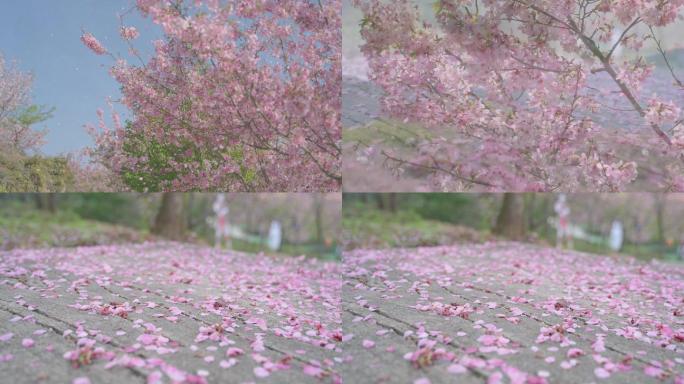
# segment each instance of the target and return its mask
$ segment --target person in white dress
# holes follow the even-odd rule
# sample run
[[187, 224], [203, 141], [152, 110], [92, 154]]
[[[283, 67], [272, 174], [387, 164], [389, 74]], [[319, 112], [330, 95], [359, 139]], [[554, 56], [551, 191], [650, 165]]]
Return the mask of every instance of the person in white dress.
[[216, 216], [213, 222], [215, 233], [215, 247], [220, 249], [223, 245], [225, 240], [225, 246], [230, 249], [232, 245], [230, 237], [230, 229], [228, 221], [229, 208], [226, 202], [224, 194], [218, 194], [212, 206], [214, 212]]
[[624, 236], [622, 223], [618, 220], [614, 220], [611, 227], [609, 242], [609, 247], [613, 252], [617, 252], [621, 249], [623, 241], [623, 236]]
[[270, 226], [269, 231], [267, 242], [268, 248], [272, 251], [276, 251], [280, 248], [282, 239], [282, 232], [281, 225], [278, 220], [273, 220]]
[[567, 198], [565, 194], [559, 194], [556, 202], [554, 205], [554, 210], [556, 213], [558, 218], [556, 224], [557, 239], [556, 244], [557, 248], [567, 247], [568, 248], [572, 248], [572, 235], [570, 229], [569, 217], [570, 213], [570, 209], [567, 203]]

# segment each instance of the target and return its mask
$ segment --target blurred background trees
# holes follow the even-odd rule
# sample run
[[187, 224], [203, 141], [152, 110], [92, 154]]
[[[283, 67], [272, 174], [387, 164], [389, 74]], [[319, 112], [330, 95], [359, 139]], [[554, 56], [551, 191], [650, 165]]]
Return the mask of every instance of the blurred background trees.
[[[213, 219], [215, 215], [212, 206], [217, 195], [213, 193], [174, 193], [152, 194], [116, 193], [48, 193], [44, 194], [0, 194], [0, 249], [23, 247], [64, 246], [134, 242], [163, 238], [209, 245], [214, 243]], [[282, 245], [278, 252], [298, 256], [304, 254], [321, 258], [334, 259], [339, 257], [338, 238], [341, 228], [341, 194], [290, 194], [286, 193], [262, 194], [257, 193], [231, 194], [224, 194], [229, 211], [227, 220], [237, 237], [230, 240], [233, 249], [251, 252], [267, 251], [266, 242], [272, 221], [278, 221], [282, 229]]]
[[47, 192], [49, 191], [62, 192], [72, 187], [74, 183], [74, 175], [69, 165], [69, 160], [65, 157], [44, 157], [40, 155], [40, 148], [43, 144], [47, 129], [37, 129], [36, 125], [49, 119], [54, 109], [32, 103], [31, 96], [33, 77], [30, 73], [20, 71], [14, 63], [7, 63], [0, 52], [0, 192], [27, 191]]
[[46, 120], [51, 116], [52, 110], [31, 103], [31, 93], [33, 78], [31, 74], [20, 71], [13, 63], [7, 63], [0, 53], [0, 143], [4, 151], [10, 151], [20, 154], [25, 154], [37, 150], [43, 142], [46, 131], [33, 129], [32, 126]]
[[[461, 194], [426, 193], [387, 194], [348, 193], [344, 195], [343, 224], [343, 240], [347, 248], [362, 247], [425, 246], [471, 241], [485, 241], [496, 238], [528, 241], [554, 246], [556, 237], [554, 204], [559, 194], [532, 193], [480, 194], [475, 193]], [[612, 223], [618, 220], [624, 229], [624, 241], [621, 252], [645, 258], [658, 258], [679, 259], [679, 247], [684, 241], [684, 195], [644, 193], [606, 194], [567, 194], [567, 203], [570, 210], [569, 220], [573, 231], [582, 237], [573, 239], [573, 247], [577, 250], [600, 253], [611, 253], [608, 244]]]
[[83, 154], [78, 152], [54, 156], [45, 156], [41, 151], [48, 130], [37, 126], [47, 121], [53, 116], [54, 108], [36, 104], [32, 101], [33, 77], [31, 73], [20, 70], [15, 63], [6, 61], [0, 51], [0, 192], [55, 192], [78, 191], [100, 191], [125, 190], [120, 181], [104, 168], [95, 164], [89, 164], [80, 158]]

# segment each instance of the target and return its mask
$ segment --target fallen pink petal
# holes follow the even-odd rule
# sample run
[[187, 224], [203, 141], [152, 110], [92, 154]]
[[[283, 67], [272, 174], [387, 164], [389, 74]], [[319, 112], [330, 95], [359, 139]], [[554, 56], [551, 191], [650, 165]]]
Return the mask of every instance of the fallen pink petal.
[[[345, 287], [343, 291], [343, 307], [359, 321], [350, 321], [344, 331], [358, 335], [374, 335], [373, 339], [361, 339], [365, 350], [377, 344], [383, 346], [383, 353], [355, 349], [362, 364], [342, 367], [342, 377], [366, 377], [369, 382], [381, 381], [383, 377], [397, 377], [380, 369], [391, 359], [402, 359], [405, 364], [395, 363], [405, 380], [421, 382], [426, 371], [438, 378], [448, 374], [475, 379], [481, 373], [488, 383], [538, 383], [571, 382], [592, 382], [672, 380], [684, 370], [683, 346], [676, 336], [682, 320], [682, 316], [673, 316], [672, 308], [681, 306], [684, 299], [684, 269], [681, 265], [656, 261], [644, 262], [625, 257], [606, 257], [521, 243], [494, 241], [477, 244], [389, 249], [356, 249], [345, 252]], [[471, 307], [466, 317], [457, 315], [459, 308]], [[520, 320], [512, 323], [507, 318], [513, 311]], [[395, 345], [396, 351], [386, 351], [384, 345]], [[533, 282], [521, 277], [535, 275]], [[391, 326], [392, 332], [379, 332]]]
[[[332, 382], [339, 379], [337, 371], [344, 362], [338, 355], [342, 336], [339, 311], [339, 264], [306, 258], [263, 257], [187, 244], [158, 242], [148, 244], [15, 250], [0, 252], [0, 294], [9, 300], [2, 305], [21, 316], [16, 329], [7, 321], [2, 337], [2, 345], [19, 344], [28, 350], [51, 342], [58, 348], [19, 358], [3, 357], [4, 363], [38, 364], [61, 359], [66, 362], [59, 371], [67, 375], [88, 373], [92, 382], [113, 378], [134, 382], [138, 374], [150, 383], [170, 382], [201, 383], [223, 380], [231, 382], [247, 379], [246, 369], [254, 379], [301, 382], [306, 378]], [[176, 314], [178, 319], [175, 324], [155, 315], [161, 311]], [[192, 282], [178, 284], [175, 275], [193, 275]], [[307, 359], [295, 358], [297, 349], [306, 351]], [[87, 383], [85, 376], [67, 382]], [[320, 360], [320, 365], [312, 366], [308, 359]], [[153, 299], [158, 305], [148, 305], [147, 299]], [[64, 318], [63, 322], [55, 323], [51, 318]]]

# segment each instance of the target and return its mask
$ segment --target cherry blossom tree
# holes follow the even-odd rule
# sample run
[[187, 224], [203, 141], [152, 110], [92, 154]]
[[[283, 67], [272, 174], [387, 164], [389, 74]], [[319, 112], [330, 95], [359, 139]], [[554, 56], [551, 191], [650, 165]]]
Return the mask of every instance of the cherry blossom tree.
[[112, 54], [91, 33], [85, 32], [80, 39], [97, 55], [111, 55], [115, 61], [110, 73], [120, 83], [123, 96], [121, 102], [133, 114], [129, 122], [121, 123], [118, 115], [113, 113], [114, 126], [108, 128], [100, 111], [100, 129], [92, 128], [97, 143], [91, 152], [95, 159], [119, 174], [130, 188], [138, 190], [202, 190], [285, 191], [338, 190], [341, 184], [340, 161], [341, 24], [339, 12], [340, 0], [301, 1], [297, 0], [222, 1], [137, 0], [135, 9], [162, 28], [166, 38], [154, 42], [155, 55], [145, 62], [132, 44], [140, 33], [121, 18], [121, 38], [129, 44], [131, 54], [141, 60], [134, 64]]
[[48, 131], [34, 129], [33, 125], [43, 121], [50, 117], [52, 111], [31, 103], [31, 89], [33, 80], [31, 75], [21, 71], [14, 65], [5, 62], [4, 57], [0, 54], [0, 148], [22, 155], [31, 150], [36, 151], [44, 142], [44, 137]]
[[[650, 187], [666, 190], [684, 190], [684, 128], [680, 106], [684, 98], [684, 86], [658, 37], [658, 30], [681, 20], [683, 1], [645, 0], [634, 1], [608, 0], [440, 0], [435, 3], [435, 23], [427, 22], [412, 1], [353, 0], [364, 14], [360, 30], [365, 42], [361, 49], [369, 61], [371, 79], [384, 90], [383, 107], [394, 118], [418, 123], [437, 130], [430, 138], [417, 140], [411, 155], [383, 150], [389, 164], [401, 172], [411, 166], [428, 170], [437, 187], [446, 190], [478, 189], [516, 191], [581, 190], [614, 191], [626, 188], [642, 172]], [[654, 48], [663, 58], [671, 81], [660, 87], [673, 87], [670, 97], [642, 93], [640, 88], [651, 77], [653, 66], [644, 53], [646, 45]], [[596, 116], [615, 111], [630, 116], [629, 126], [619, 126], [619, 134], [611, 132], [607, 124]]]

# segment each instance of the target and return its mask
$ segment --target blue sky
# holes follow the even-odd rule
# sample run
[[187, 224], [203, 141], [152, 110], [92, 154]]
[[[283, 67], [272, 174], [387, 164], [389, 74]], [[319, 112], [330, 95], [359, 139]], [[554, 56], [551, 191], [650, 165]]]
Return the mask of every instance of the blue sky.
[[[97, 123], [96, 109], [101, 108], [108, 112], [107, 97], [118, 98], [120, 94], [118, 84], [109, 75], [108, 70], [112, 63], [112, 57], [98, 56], [89, 51], [80, 41], [81, 30], [90, 31], [109, 51], [127, 58], [127, 46], [118, 36], [119, 22], [118, 15], [134, 6], [134, 0], [4, 0], [0, 14], [0, 51], [8, 62], [15, 61], [21, 70], [30, 72], [34, 74], [33, 102], [55, 108], [54, 117], [39, 126], [48, 128], [47, 144], [42, 149], [43, 154], [54, 155], [80, 149], [91, 144], [92, 140], [83, 127], [84, 123]], [[141, 17], [137, 12], [132, 12], [124, 20], [125, 24], [137, 27], [141, 35], [133, 44], [143, 53], [143, 57], [149, 57], [153, 49], [151, 41], [162, 37], [160, 28], [147, 19]], [[125, 115], [123, 106], [117, 104], [117, 110]]]

